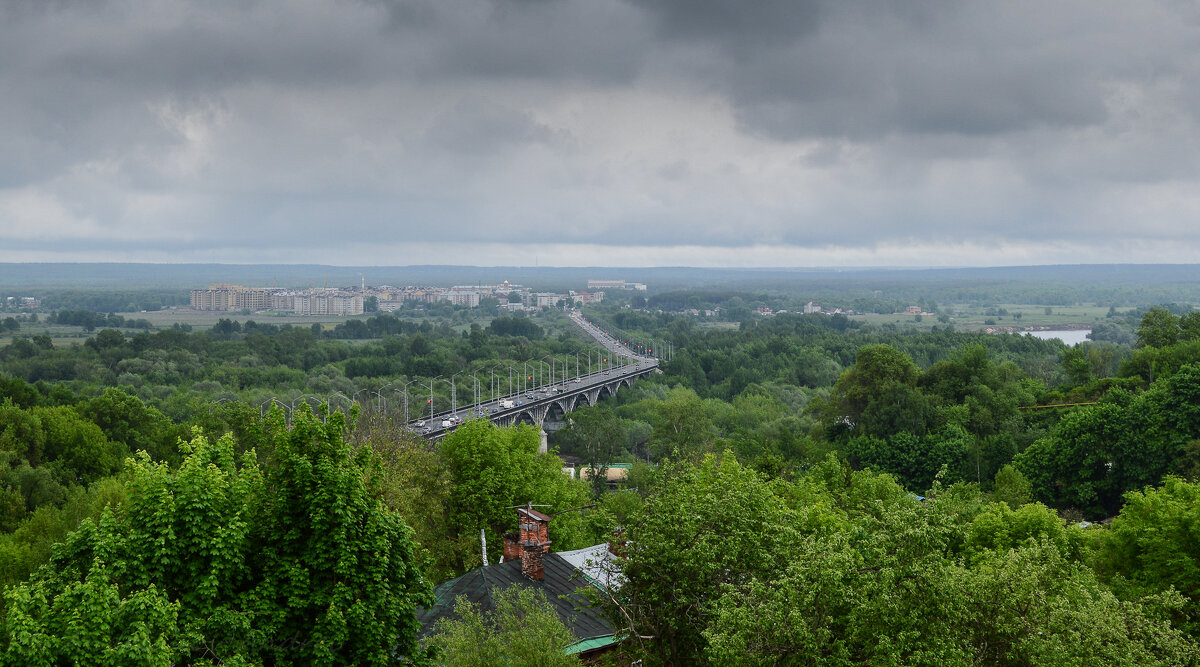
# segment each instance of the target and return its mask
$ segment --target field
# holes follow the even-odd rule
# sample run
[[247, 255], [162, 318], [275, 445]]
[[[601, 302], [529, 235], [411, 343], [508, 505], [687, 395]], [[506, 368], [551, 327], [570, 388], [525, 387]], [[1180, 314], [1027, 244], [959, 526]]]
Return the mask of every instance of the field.
[[920, 317], [908, 314], [873, 314], [855, 315], [854, 319], [877, 325], [892, 324], [927, 329], [937, 326], [951, 325], [958, 331], [979, 331], [991, 326], [1042, 327], [1071, 329], [1088, 327], [1095, 323], [1104, 321], [1109, 311], [1107, 307], [1091, 304], [1081, 304], [1069, 306], [1046, 306], [1038, 304], [1001, 304], [985, 310], [962, 305], [944, 306], [940, 311], [950, 319], [943, 321], [936, 315], [924, 315]]

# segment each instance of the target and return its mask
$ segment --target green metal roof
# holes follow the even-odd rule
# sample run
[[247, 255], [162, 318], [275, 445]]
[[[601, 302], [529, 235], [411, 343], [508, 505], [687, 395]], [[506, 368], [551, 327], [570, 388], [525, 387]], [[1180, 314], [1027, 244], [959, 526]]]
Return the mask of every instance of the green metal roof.
[[614, 635], [604, 635], [581, 640], [567, 647], [564, 652], [569, 655], [588, 651], [604, 647], [618, 642]]

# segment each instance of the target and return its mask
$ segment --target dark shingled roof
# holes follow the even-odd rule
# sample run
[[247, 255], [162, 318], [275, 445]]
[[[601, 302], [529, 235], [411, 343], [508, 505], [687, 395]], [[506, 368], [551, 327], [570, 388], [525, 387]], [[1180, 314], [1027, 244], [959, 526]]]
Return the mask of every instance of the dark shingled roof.
[[563, 558], [553, 552], [543, 556], [544, 578], [540, 581], [531, 580], [522, 573], [520, 560], [516, 559], [499, 564], [478, 568], [457, 578], [444, 582], [435, 589], [436, 603], [432, 608], [417, 610], [423, 636], [429, 634], [438, 620], [444, 618], [455, 618], [453, 607], [457, 597], [463, 596], [486, 611], [494, 610], [492, 591], [514, 585], [541, 589], [564, 623], [576, 638], [581, 639], [613, 634], [614, 628], [600, 612], [590, 606], [587, 600], [577, 589], [591, 585], [583, 574]]

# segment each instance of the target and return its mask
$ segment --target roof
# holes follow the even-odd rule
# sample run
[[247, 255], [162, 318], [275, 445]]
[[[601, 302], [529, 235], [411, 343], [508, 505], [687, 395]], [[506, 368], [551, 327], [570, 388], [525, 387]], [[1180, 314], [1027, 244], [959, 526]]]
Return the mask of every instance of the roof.
[[518, 508], [518, 513], [523, 514], [544, 522], [549, 522], [553, 518], [546, 514], [531, 508]]
[[589, 602], [577, 589], [591, 585], [589, 578], [559, 553], [548, 553], [543, 558], [544, 578], [540, 581], [531, 580], [522, 573], [521, 561], [517, 559], [498, 564], [481, 567], [437, 586], [435, 590], [436, 602], [432, 608], [418, 610], [418, 619], [422, 626], [421, 635], [429, 634], [438, 620], [456, 618], [453, 607], [457, 598], [461, 596], [488, 611], [494, 610], [492, 591], [514, 585], [541, 589], [560, 618], [575, 637], [580, 640], [612, 635], [615, 629], [599, 610], [592, 608]]
[[613, 635], [607, 635], [591, 638], [583, 639], [567, 647], [564, 651], [567, 655], [584, 653], [608, 646], [617, 643], [618, 639]]
[[623, 581], [606, 543], [602, 543], [594, 546], [567, 552], [559, 552], [555, 554], [567, 561], [584, 575], [590, 583], [611, 591], [619, 588]]

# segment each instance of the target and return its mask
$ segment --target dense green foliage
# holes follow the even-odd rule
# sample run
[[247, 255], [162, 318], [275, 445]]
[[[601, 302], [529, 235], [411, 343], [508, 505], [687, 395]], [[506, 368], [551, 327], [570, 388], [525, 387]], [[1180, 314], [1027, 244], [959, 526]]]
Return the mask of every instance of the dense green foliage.
[[582, 665], [577, 656], [565, 654], [564, 649], [576, 641], [539, 589], [513, 587], [496, 592], [494, 596], [495, 609], [486, 611], [462, 598], [455, 603], [456, 620], [441, 620], [429, 642], [443, 664], [459, 667], [505, 667], [513, 665], [526, 665], [542, 667], [568, 667]]
[[627, 527], [623, 566], [627, 580], [611, 601], [615, 617], [626, 619], [630, 635], [642, 638], [629, 649], [655, 664], [940, 664], [1155, 664], [1188, 665], [1200, 658], [1200, 647], [1170, 621], [1185, 608], [1184, 598], [1170, 588], [1118, 598], [1087, 563], [1100, 533], [1066, 526], [1043, 505], [1026, 505], [1015, 511], [967, 486], [939, 488], [922, 503], [886, 477], [852, 469], [831, 458], [792, 483], [766, 480], [739, 465], [728, 452], [697, 467], [668, 468]]
[[[445, 379], [458, 374], [453, 390], [458, 403], [468, 403], [477, 390], [482, 396], [501, 395], [520, 388], [527, 369], [535, 382], [544, 377], [540, 360], [554, 355], [558, 369], [569, 359], [571, 374], [586, 373], [590, 354], [599, 359], [599, 350], [584, 340], [564, 335], [545, 337], [542, 326], [521, 318], [506, 318], [498, 333], [475, 325], [460, 333], [444, 322], [435, 327], [430, 321], [417, 322], [384, 314], [364, 319], [350, 319], [330, 329], [221, 320], [209, 331], [189, 332], [174, 328], [127, 337], [116, 329], [102, 329], [83, 345], [53, 346], [47, 338], [42, 345], [23, 338], [0, 348], [0, 364], [7, 375], [33, 383], [44, 381], [86, 395], [99, 394], [107, 387], [119, 387], [149, 403], [179, 423], [208, 420], [212, 402], [239, 400], [259, 407], [275, 398], [291, 408], [302, 400], [314, 405], [322, 400], [347, 408], [353, 398], [365, 403], [368, 392], [381, 408], [385, 402], [395, 414], [404, 412], [406, 400], [411, 418], [428, 409], [429, 378], [442, 377], [433, 387], [433, 400], [438, 411], [450, 409], [452, 384]], [[539, 319], [561, 328], [567, 325], [549, 316]]]
[[[550, 514], [553, 550], [593, 545], [624, 529], [624, 586], [605, 599], [613, 620], [631, 634], [622, 651], [658, 664], [1196, 664], [1200, 614], [1197, 480], [1200, 470], [1200, 316], [1173, 306], [1110, 315], [1099, 341], [1072, 348], [1028, 337], [870, 326], [841, 315], [747, 317], [739, 327], [707, 328], [692, 318], [620, 306], [597, 310], [593, 319], [632, 345], [673, 347], [663, 372], [568, 416], [550, 441], [564, 459], [599, 469], [626, 463], [624, 482], [571, 480], [555, 452], [539, 455], [537, 431], [469, 420], [433, 447], [405, 427], [403, 415], [427, 411], [430, 385], [436, 410], [448, 408], [452, 375], [459, 405], [496, 387], [545, 371], [550, 354], [586, 368], [597, 348], [573, 335], [559, 312], [471, 323], [452, 308], [441, 323], [383, 314], [302, 328], [224, 318], [206, 332], [177, 328], [127, 335], [96, 314], [99, 332], [80, 345], [55, 344], [47, 337], [18, 338], [0, 350], [0, 580], [7, 591], [3, 644], [8, 663], [383, 664], [417, 652], [412, 607], [429, 601], [426, 581], [441, 582], [481, 564], [481, 529], [494, 562], [518, 505], [532, 503]], [[517, 594], [499, 610], [460, 609], [461, 621], [433, 642], [460, 664], [477, 644], [479, 664], [493, 664], [526, 650], [553, 665], [565, 640], [536, 600]], [[751, 292], [713, 289], [706, 297], [749, 312]], [[514, 627], [539, 618], [537, 640], [517, 647]], [[363, 410], [355, 421], [309, 407], [323, 402]], [[650, 303], [696, 306], [699, 296], [677, 292]], [[1111, 529], [1082, 521], [1113, 518]]]
[[277, 464], [262, 471], [252, 459], [236, 463], [230, 437], [212, 443], [198, 434], [187, 448], [188, 456], [177, 469], [144, 456], [131, 463], [128, 501], [96, 522], [88, 520], [66, 539], [46, 567], [11, 592], [3, 633], [5, 664], [165, 664], [177, 662], [220, 664], [393, 664], [396, 656], [417, 655], [414, 604], [429, 604], [429, 589], [414, 561], [411, 531], [398, 516], [384, 509], [367, 486], [369, 449], [356, 456], [342, 437], [345, 421], [339, 412], [323, 422], [307, 411], [298, 411], [292, 428], [285, 427], [278, 410], [271, 416]]

